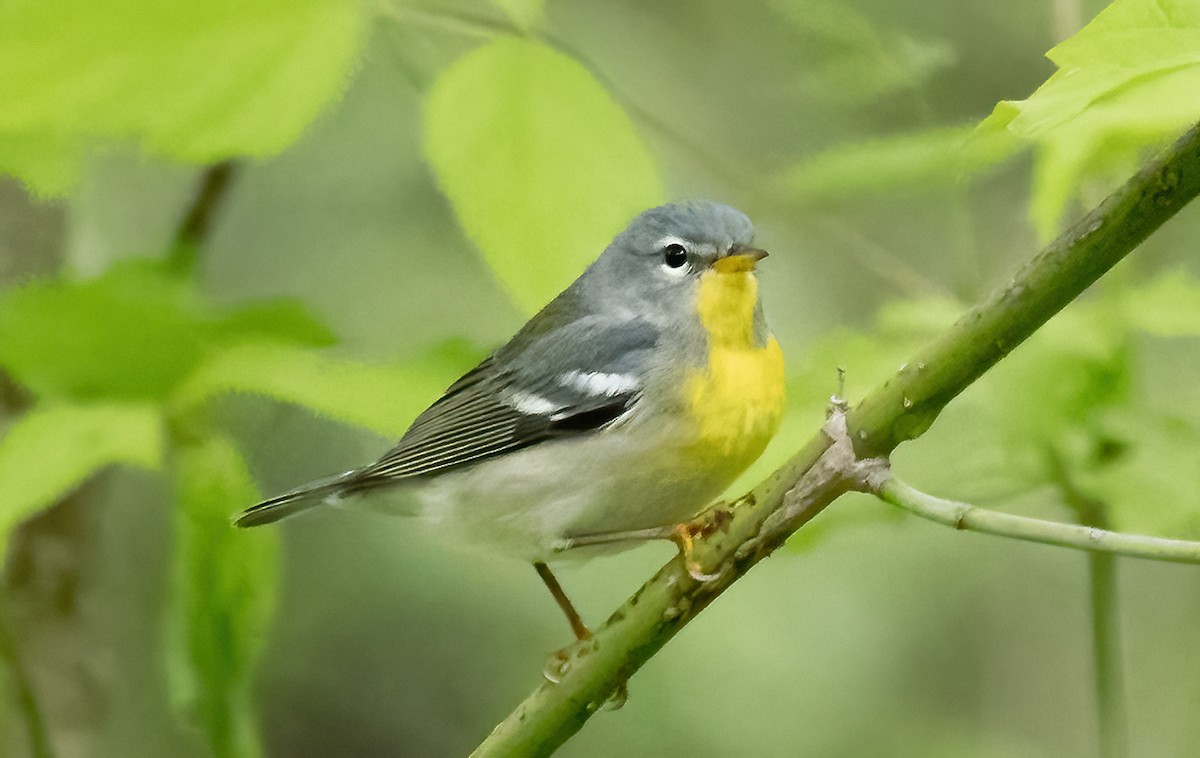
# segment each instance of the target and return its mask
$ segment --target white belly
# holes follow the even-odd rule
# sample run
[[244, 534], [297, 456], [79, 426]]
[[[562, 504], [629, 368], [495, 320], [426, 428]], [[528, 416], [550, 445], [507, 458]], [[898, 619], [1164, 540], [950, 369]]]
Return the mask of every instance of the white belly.
[[418, 502], [417, 515], [445, 537], [531, 560], [545, 560], [555, 555], [565, 538], [635, 530], [680, 523], [697, 514], [731, 483], [731, 475], [702, 464], [684, 450], [689, 437], [676, 424], [657, 424], [652, 431], [637, 423], [617, 426], [593, 435], [546, 442], [404, 487], [404, 493]]

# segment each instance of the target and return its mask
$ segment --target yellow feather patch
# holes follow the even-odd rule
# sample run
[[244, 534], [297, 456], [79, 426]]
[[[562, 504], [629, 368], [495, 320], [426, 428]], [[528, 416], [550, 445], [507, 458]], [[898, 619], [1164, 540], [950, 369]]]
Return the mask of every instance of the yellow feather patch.
[[711, 270], [702, 275], [696, 307], [709, 339], [709, 358], [706, 370], [693, 372], [686, 384], [689, 410], [697, 426], [696, 452], [736, 476], [759, 456], [778, 427], [784, 404], [784, 374], [782, 352], [773, 336], [762, 346], [754, 345], [753, 322], [757, 296], [757, 280], [751, 272], [722, 273]]

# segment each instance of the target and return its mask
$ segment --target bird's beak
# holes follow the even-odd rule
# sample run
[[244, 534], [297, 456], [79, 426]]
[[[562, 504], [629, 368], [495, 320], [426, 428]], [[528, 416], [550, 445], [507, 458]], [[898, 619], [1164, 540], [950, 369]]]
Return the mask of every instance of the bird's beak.
[[713, 264], [713, 268], [720, 273], [736, 273], [753, 271], [759, 261], [768, 256], [767, 251], [740, 244], [735, 244], [723, 255], [718, 258]]

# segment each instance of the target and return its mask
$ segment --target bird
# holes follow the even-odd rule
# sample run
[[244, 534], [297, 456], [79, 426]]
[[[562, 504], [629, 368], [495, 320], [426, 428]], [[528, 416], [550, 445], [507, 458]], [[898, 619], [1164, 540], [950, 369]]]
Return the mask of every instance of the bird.
[[693, 519], [759, 457], [779, 426], [785, 399], [783, 351], [767, 326], [759, 291], [757, 266], [768, 254], [754, 245], [754, 226], [744, 213], [714, 201], [691, 200], [660, 205], [640, 213], [576, 280], [538, 312], [511, 339], [456, 381], [412, 423], [396, 445], [373, 463], [264, 500], [234, 517], [237, 527], [257, 527], [320, 505], [387, 497], [390, 509], [419, 518], [454, 538], [531, 562], [581, 640], [591, 635], [548, 566], [549, 561], [619, 549]]

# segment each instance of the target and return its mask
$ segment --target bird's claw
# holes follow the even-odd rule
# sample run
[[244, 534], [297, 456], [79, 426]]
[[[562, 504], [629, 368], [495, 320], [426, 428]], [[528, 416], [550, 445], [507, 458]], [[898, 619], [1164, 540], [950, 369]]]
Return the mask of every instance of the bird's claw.
[[719, 578], [721, 572], [713, 573], [706, 573], [694, 557], [694, 543], [693, 536], [703, 531], [705, 527], [695, 527], [691, 524], [681, 523], [676, 526], [672, 534], [672, 539], [679, 547], [685, 568], [690, 576], [698, 582], [705, 583], [712, 582]]

